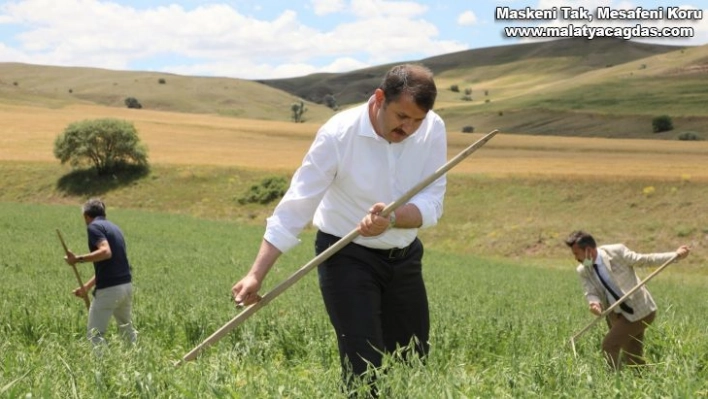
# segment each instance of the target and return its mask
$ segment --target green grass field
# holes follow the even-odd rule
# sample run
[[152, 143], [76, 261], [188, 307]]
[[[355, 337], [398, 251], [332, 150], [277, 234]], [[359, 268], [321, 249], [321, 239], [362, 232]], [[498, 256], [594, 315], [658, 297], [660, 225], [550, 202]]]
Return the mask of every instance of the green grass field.
[[[593, 42], [593, 51], [573, 41], [481, 50], [479, 59], [462, 53], [430, 59], [442, 72], [436, 77], [440, 92], [437, 109], [447, 122], [449, 158], [468, 146], [482, 132], [497, 128], [503, 133], [449, 173], [444, 215], [438, 226], [420, 232], [426, 247], [425, 270], [432, 315], [431, 356], [404, 368], [389, 356], [381, 380], [383, 398], [584, 398], [588, 397], [671, 398], [708, 397], [707, 295], [708, 271], [708, 148], [706, 141], [680, 142], [675, 137], [688, 130], [707, 140], [703, 69], [708, 47], [675, 50], [620, 42]], [[289, 106], [296, 97], [252, 81], [0, 63], [0, 283], [0, 398], [333, 398], [340, 380], [336, 341], [323, 307], [313, 272], [194, 361], [178, 369], [172, 364], [237, 314], [229, 295], [230, 287], [247, 271], [257, 251], [265, 222], [275, 205], [240, 205], [237, 200], [253, 185], [270, 176], [291, 178], [318, 128], [334, 111], [311, 103], [304, 124], [289, 123]], [[567, 340], [593, 319], [586, 307], [570, 253], [561, 241], [572, 229], [590, 230], [602, 244], [621, 242], [639, 252], [671, 251], [683, 243], [692, 246], [691, 256], [666, 270], [648, 284], [661, 310], [646, 339], [648, 366], [639, 373], [628, 368], [617, 374], [606, 371], [599, 347], [605, 327], [601, 322], [578, 342], [579, 357], [575, 359]], [[90, 195], [105, 199], [110, 217], [125, 230], [135, 277], [135, 324], [141, 334], [136, 348], [121, 346], [113, 323], [104, 356], [96, 357], [84, 337], [87, 314], [82, 301], [70, 295], [77, 281], [66, 263], [54, 229], [61, 229], [72, 250], [86, 251], [86, 236], [79, 205]], [[104, 179], [60, 165], [52, 156], [52, 142], [71, 121], [110, 116], [134, 122], [150, 151], [150, 172], [144, 175], [117, 174]], [[279, 261], [266, 282], [263, 294], [313, 257], [312, 230], [303, 232], [303, 243]], [[659, 113], [674, 116], [674, 132], [652, 134], [651, 117]], [[464, 101], [447, 89], [454, 84], [473, 89], [474, 102]], [[136, 96], [146, 108], [132, 111], [121, 104], [125, 96]], [[313, 84], [322, 77], [310, 77], [290, 83]], [[84, 280], [90, 278], [91, 265], [80, 265]], [[476, 127], [473, 135], [458, 133], [467, 124]]]
[[[2, 276], [1, 331], [0, 397], [99, 398], [332, 397], [337, 390], [339, 371], [335, 340], [323, 308], [313, 272], [192, 362], [174, 369], [174, 362], [237, 314], [229, 298], [229, 287], [247, 270], [257, 248], [263, 228], [225, 221], [214, 221], [153, 211], [119, 209], [109, 212], [109, 217], [121, 225], [126, 235], [135, 278], [134, 318], [140, 334], [138, 346], [128, 349], [119, 343], [114, 323], [109, 330], [110, 345], [101, 357], [94, 356], [84, 338], [86, 311], [82, 302], [69, 294], [76, 283], [69, 267], [62, 261], [62, 250], [53, 230], [60, 227], [70, 247], [82, 251], [86, 245], [84, 227], [77, 206], [4, 203], [0, 203], [0, 243]], [[386, 397], [431, 398], [516, 397], [699, 397], [708, 394], [706, 327], [704, 316], [708, 310], [705, 291], [706, 278], [669, 270], [649, 284], [661, 308], [657, 321], [647, 334], [647, 355], [651, 364], [643, 370], [641, 378], [628, 368], [616, 375], [605, 370], [598, 346], [604, 326], [598, 325], [578, 342], [579, 358], [574, 358], [567, 339], [591, 320], [570, 261], [550, 267], [535, 267], [515, 259], [500, 260], [452, 253], [430, 244], [426, 250], [425, 269], [432, 315], [431, 354], [426, 365], [401, 366], [388, 357], [389, 371], [380, 378]], [[302, 244], [282, 258], [267, 279], [265, 291], [281, 281], [312, 257], [312, 231], [305, 232]], [[88, 278], [90, 265], [80, 265], [83, 278]]]

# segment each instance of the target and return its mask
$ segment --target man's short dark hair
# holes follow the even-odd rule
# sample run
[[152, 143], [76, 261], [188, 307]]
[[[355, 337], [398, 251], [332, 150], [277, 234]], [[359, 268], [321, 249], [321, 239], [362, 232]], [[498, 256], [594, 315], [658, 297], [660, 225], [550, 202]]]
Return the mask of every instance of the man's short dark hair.
[[566, 245], [569, 247], [573, 247], [573, 245], [577, 244], [579, 248], [583, 249], [588, 248], [596, 248], [596, 242], [592, 235], [588, 233], [581, 230], [578, 230], [571, 233], [565, 240]]
[[388, 71], [379, 87], [384, 93], [386, 103], [397, 101], [402, 94], [410, 95], [418, 106], [427, 112], [433, 108], [437, 93], [436, 87], [431, 70], [424, 66], [415, 64], [402, 64], [394, 67]]
[[83, 214], [87, 216], [92, 218], [101, 217], [106, 217], [105, 203], [99, 199], [93, 198], [85, 202], [82, 208]]

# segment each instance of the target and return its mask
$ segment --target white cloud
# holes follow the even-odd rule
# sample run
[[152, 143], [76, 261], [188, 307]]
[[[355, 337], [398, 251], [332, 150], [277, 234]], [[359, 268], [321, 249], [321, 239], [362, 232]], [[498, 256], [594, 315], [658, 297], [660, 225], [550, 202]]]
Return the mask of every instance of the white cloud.
[[[76, 65], [128, 70], [135, 64], [149, 64], [165, 56], [176, 60], [177, 66], [159, 66], [152, 69], [175, 73], [256, 78], [281, 77], [328, 70], [341, 72], [348, 68], [415, 59], [466, 49], [466, 45], [455, 41], [438, 39], [439, 32], [436, 26], [424, 19], [427, 6], [409, 1], [352, 0], [348, 5], [341, 0], [326, 3], [322, 0], [312, 0], [311, 4], [318, 13], [339, 11], [349, 13], [349, 20], [327, 31], [304, 24], [295, 11], [285, 10], [270, 20], [257, 19], [242, 13], [228, 4], [206, 4], [189, 10], [178, 4], [140, 9], [111, 2], [92, 0], [26, 0], [0, 4], [0, 20], [20, 29], [13, 39], [18, 45], [12, 47], [6, 42], [0, 48], [0, 60], [28, 62], [51, 65]], [[325, 61], [328, 65], [313, 64]]]
[[344, 0], [311, 0], [312, 7], [316, 15], [320, 16], [340, 12], [345, 9], [346, 5]]
[[458, 25], [465, 26], [470, 26], [476, 24], [478, 21], [476, 14], [472, 11], [468, 10], [459, 15], [457, 21]]
[[411, 18], [419, 16], [423, 14], [428, 10], [427, 6], [411, 1], [395, 1], [373, 0], [351, 0], [351, 9], [354, 14], [360, 18], [365, 19], [383, 17]]
[[368, 64], [350, 57], [344, 57], [337, 59], [331, 63], [321, 68], [318, 72], [328, 72], [333, 73], [344, 72], [358, 69], [362, 69], [373, 65]]

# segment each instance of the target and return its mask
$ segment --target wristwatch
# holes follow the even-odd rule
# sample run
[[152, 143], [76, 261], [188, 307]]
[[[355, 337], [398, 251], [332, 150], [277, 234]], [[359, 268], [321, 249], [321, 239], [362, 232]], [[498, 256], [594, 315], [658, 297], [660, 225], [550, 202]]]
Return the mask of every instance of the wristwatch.
[[84, 263], [84, 256], [78, 256], [77, 259], [78, 263]]
[[392, 211], [389, 215], [389, 228], [394, 228], [396, 224], [396, 215], [394, 211]]

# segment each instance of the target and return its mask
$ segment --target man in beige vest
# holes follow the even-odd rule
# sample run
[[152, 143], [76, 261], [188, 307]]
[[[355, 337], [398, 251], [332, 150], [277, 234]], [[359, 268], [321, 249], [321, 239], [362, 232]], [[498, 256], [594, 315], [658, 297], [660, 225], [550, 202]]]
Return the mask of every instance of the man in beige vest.
[[[682, 245], [674, 252], [643, 254], [634, 252], [622, 244], [605, 245], [597, 247], [595, 240], [591, 235], [583, 231], [575, 231], [564, 241], [570, 248], [576, 260], [581, 263], [577, 268], [590, 311], [597, 316], [641, 282], [635, 271], [633, 267], [646, 266], [658, 266], [668, 261], [675, 256], [682, 260], [689, 254], [689, 247]], [[656, 314], [657, 306], [646, 287], [643, 286], [619, 305], [607, 318], [609, 330], [602, 343], [602, 348], [609, 363], [614, 369], [619, 369], [623, 361], [632, 365], [644, 365], [643, 350], [644, 330], [652, 323]], [[624, 359], [620, 358], [621, 354], [625, 354]]]

